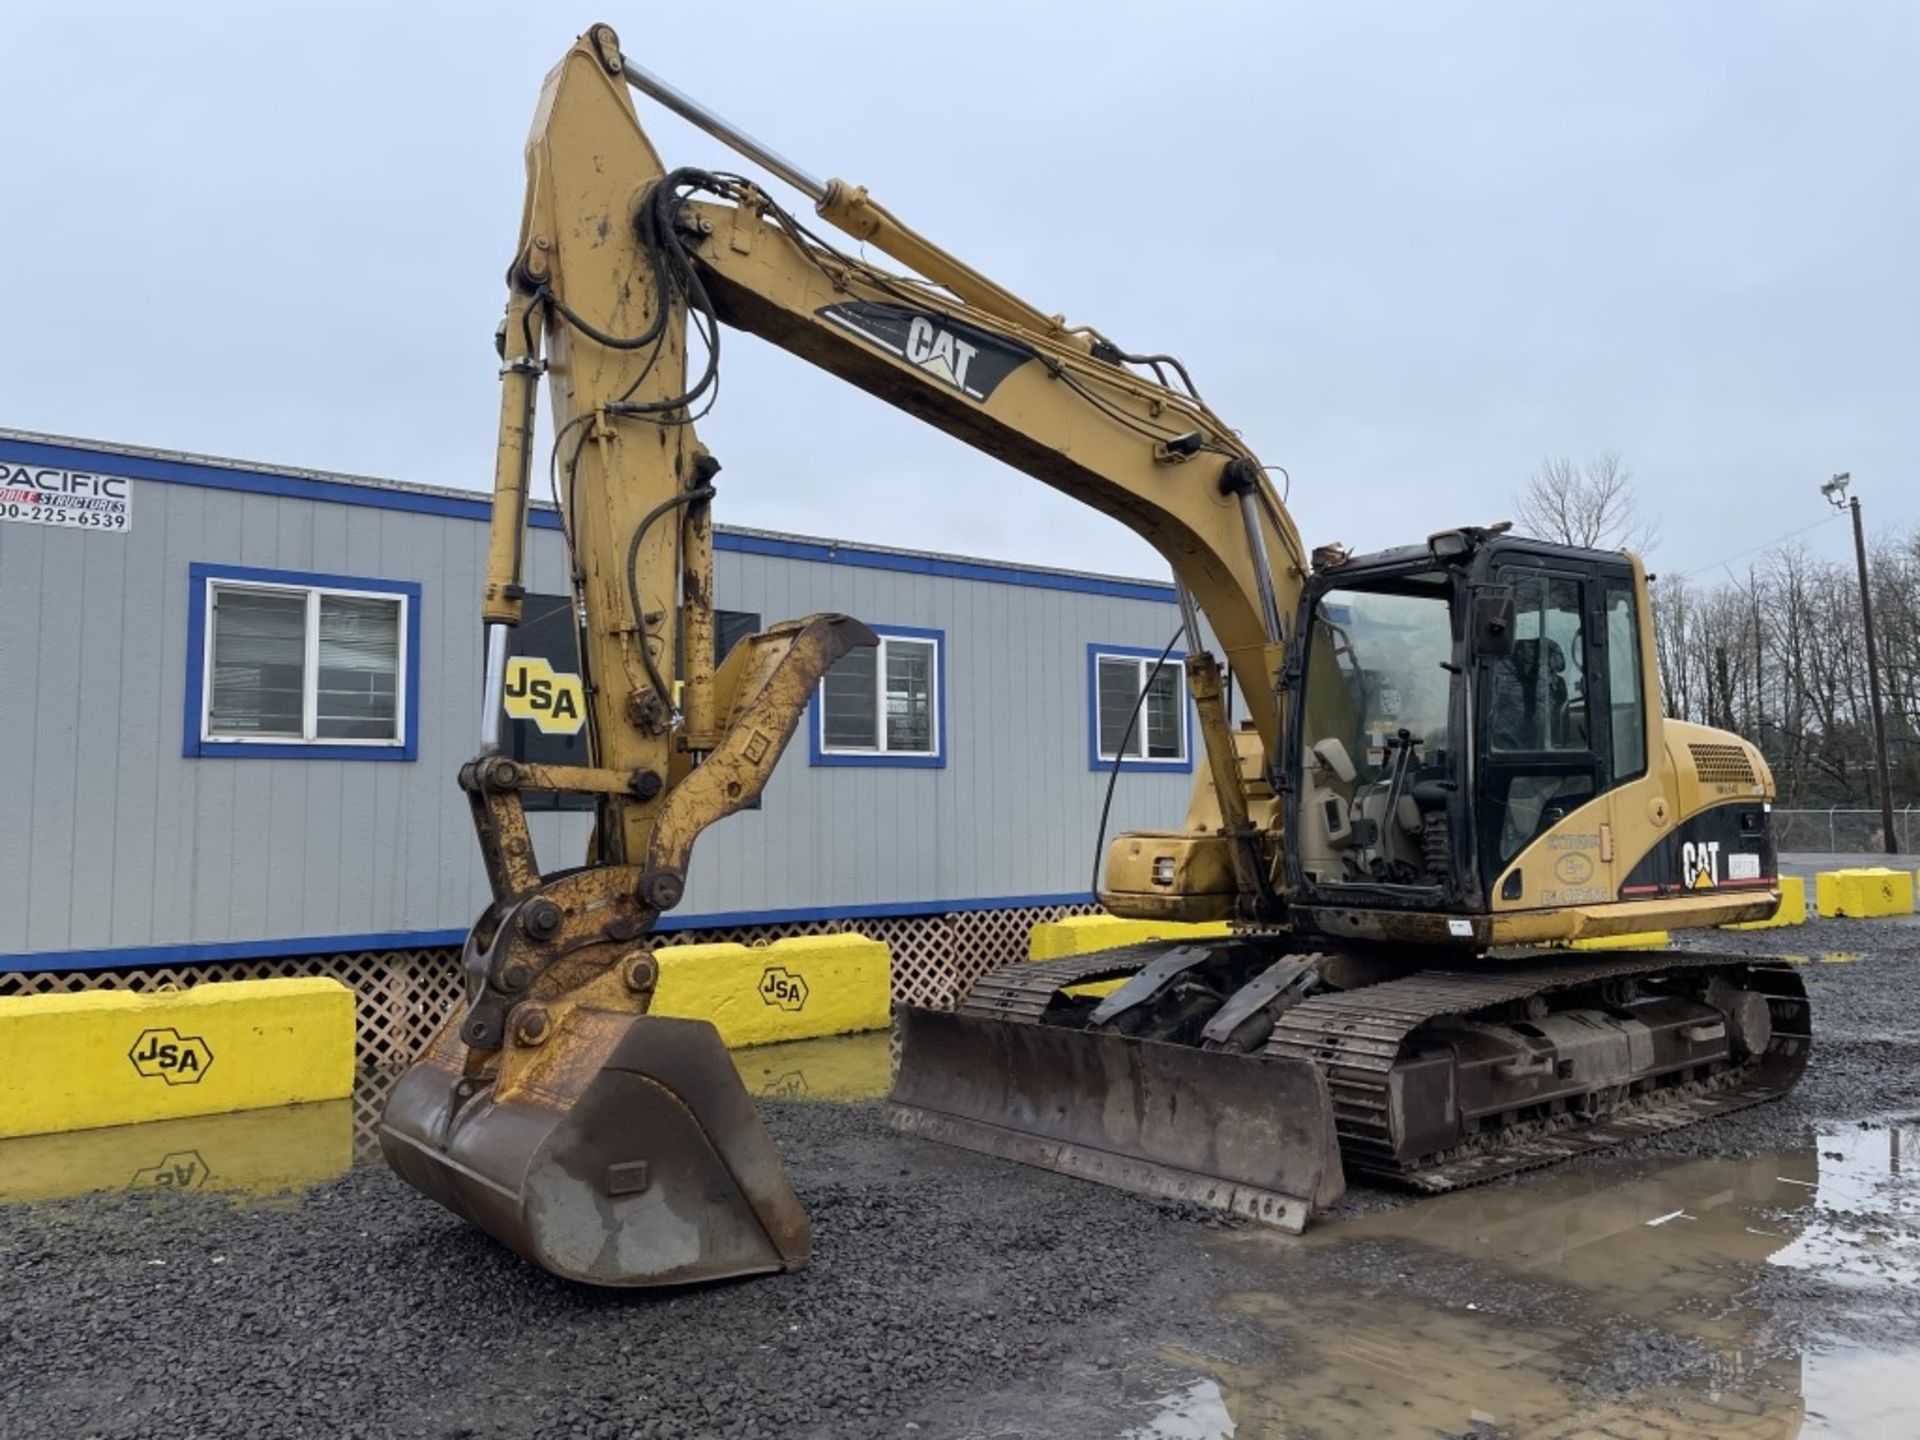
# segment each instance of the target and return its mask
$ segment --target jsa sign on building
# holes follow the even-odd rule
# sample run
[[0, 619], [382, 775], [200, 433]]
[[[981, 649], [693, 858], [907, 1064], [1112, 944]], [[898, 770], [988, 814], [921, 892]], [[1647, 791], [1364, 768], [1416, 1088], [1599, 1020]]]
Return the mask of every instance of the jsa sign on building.
[[47, 467], [29, 466], [0, 462], [0, 520], [123, 533], [131, 529], [131, 480], [125, 477]]

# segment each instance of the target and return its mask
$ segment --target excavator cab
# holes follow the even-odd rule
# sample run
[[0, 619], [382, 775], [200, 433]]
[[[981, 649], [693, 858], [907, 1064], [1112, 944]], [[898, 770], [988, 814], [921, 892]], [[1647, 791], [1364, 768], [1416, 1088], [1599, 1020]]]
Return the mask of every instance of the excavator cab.
[[[1488, 910], [1487, 873], [1497, 878], [1525, 845], [1645, 766], [1649, 734], [1637, 652], [1636, 577], [1628, 556], [1575, 550], [1468, 529], [1443, 533], [1427, 545], [1356, 557], [1313, 578], [1303, 596], [1300, 631], [1303, 653], [1291, 777], [1296, 795], [1286, 864], [1310, 923], [1355, 929], [1359, 912], [1472, 918]], [[1433, 942], [1482, 939], [1456, 925], [1431, 924]], [[1617, 671], [1608, 662], [1609, 624], [1623, 653]], [[1593, 727], [1589, 709], [1620, 723]]]
[[[1670, 785], [1659, 769], [1669, 741], [1654, 685], [1646, 576], [1635, 558], [1469, 528], [1437, 534], [1426, 545], [1355, 557], [1313, 575], [1301, 600], [1298, 694], [1284, 865], [1294, 896], [1294, 924], [1330, 935], [1472, 949], [1558, 938], [1524, 916], [1549, 910], [1563, 933], [1570, 911], [1588, 936], [1642, 925], [1616, 905], [1628, 893], [1657, 897], [1686, 889], [1670, 856], [1643, 863], [1672, 834]], [[1752, 900], [1739, 886], [1775, 875], [1769, 811], [1759, 757], [1740, 747], [1748, 804], [1708, 821], [1721, 871], [1704, 888], [1717, 889], [1728, 913]]]
[[[1286, 664], [1289, 741], [1276, 762], [1249, 725], [1232, 732], [1227, 787], [1239, 790], [1249, 830], [1284, 841], [1256, 857], [1269, 887], [1245, 884], [1218, 770], [1201, 774], [1182, 830], [1119, 836], [1109, 848], [1101, 901], [1111, 913], [1143, 919], [1274, 924], [1343, 941], [1425, 945], [1465, 952], [1658, 928], [1620, 901], [1689, 894], [1692, 925], [1748, 919], [1776, 872], [1765, 764], [1751, 746], [1661, 718], [1646, 576], [1634, 556], [1550, 544], [1492, 528], [1464, 527], [1413, 545], [1319, 565], [1303, 585]], [[1712, 778], [1684, 797], [1674, 792], [1679, 768]], [[1706, 849], [1717, 869], [1690, 862]]]

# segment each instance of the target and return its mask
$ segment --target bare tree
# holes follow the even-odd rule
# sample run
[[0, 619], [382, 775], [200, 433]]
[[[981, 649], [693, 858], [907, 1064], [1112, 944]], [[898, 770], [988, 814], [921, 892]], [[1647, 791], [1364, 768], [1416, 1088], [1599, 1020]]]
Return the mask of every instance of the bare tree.
[[1657, 662], [1662, 688], [1664, 714], [1690, 720], [1698, 715], [1697, 655], [1692, 641], [1697, 600], [1684, 575], [1660, 579], [1654, 588], [1653, 614]]
[[1527, 532], [1558, 543], [1596, 549], [1630, 549], [1645, 555], [1658, 544], [1658, 521], [1639, 513], [1630, 469], [1616, 452], [1606, 451], [1582, 465], [1565, 456], [1545, 458], [1515, 500], [1520, 527]]
[[[1754, 568], [1744, 585], [1730, 575], [1722, 582], [1666, 577], [1653, 587], [1656, 653], [1666, 714], [1731, 729], [1759, 744], [1774, 772], [1782, 806], [1864, 806], [1872, 800], [1871, 726], [1856, 574], [1850, 561], [1817, 559], [1801, 547], [1781, 547]], [[1877, 536], [1869, 560], [1876, 615], [1886, 614], [1881, 668], [1896, 804], [1920, 803], [1920, 530]]]

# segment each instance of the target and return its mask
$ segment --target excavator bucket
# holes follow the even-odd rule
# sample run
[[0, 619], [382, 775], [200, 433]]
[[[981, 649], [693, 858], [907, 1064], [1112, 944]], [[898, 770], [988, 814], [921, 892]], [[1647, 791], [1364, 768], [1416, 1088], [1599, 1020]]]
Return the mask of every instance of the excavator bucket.
[[1307, 1062], [1257, 1055], [1242, 1055], [1071, 1028], [909, 1008], [899, 1012], [901, 1054], [887, 1117], [897, 1130], [1128, 1190], [1204, 1204], [1296, 1233], [1344, 1191], [1329, 1090], [1317, 1069]]
[[606, 1286], [672, 1285], [803, 1268], [810, 1252], [810, 1225], [715, 1027], [705, 1022], [582, 1008], [570, 1013], [544, 1045], [533, 1069], [497, 1095], [494, 1080], [469, 1080], [457, 1013], [424, 1058], [402, 1077], [389, 1098], [378, 1133], [386, 1160], [409, 1184], [536, 1263], [565, 1278]]

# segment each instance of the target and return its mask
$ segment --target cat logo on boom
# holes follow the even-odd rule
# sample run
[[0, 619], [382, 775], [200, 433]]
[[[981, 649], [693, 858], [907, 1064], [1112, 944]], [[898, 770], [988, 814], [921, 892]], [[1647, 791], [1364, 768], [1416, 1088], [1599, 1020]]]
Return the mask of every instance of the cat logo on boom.
[[916, 316], [910, 321], [905, 348], [905, 357], [914, 364], [961, 390], [967, 390], [967, 372], [979, 348], [958, 338], [949, 330], [937, 328], [928, 317]]
[[577, 675], [554, 671], [544, 658], [535, 655], [509, 658], [505, 674], [505, 710], [515, 720], [531, 720], [544, 734], [576, 735], [585, 723], [583, 684]]
[[855, 301], [826, 306], [817, 313], [821, 318], [902, 359], [910, 365], [976, 401], [984, 402], [1010, 373], [1033, 358], [1033, 352], [1004, 337], [952, 316], [884, 302]]

